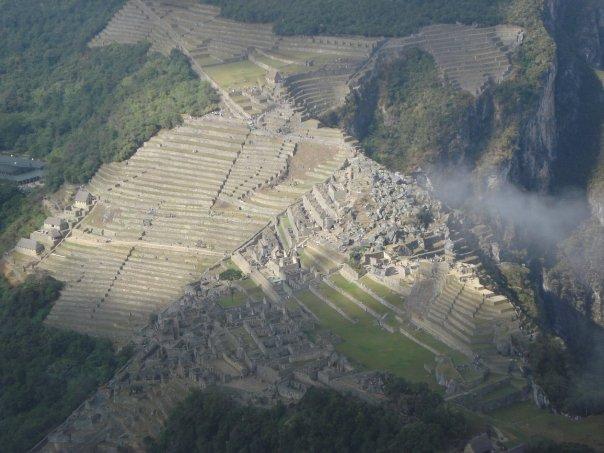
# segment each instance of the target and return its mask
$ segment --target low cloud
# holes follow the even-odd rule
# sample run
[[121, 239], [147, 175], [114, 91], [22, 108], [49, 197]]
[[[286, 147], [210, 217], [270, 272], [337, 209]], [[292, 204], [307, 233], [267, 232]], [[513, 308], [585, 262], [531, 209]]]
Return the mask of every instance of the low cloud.
[[445, 173], [435, 175], [433, 179], [440, 198], [451, 207], [462, 207], [481, 214], [486, 214], [489, 218], [497, 220], [500, 225], [513, 226], [522, 237], [548, 248], [556, 245], [563, 240], [583, 221], [589, 217], [590, 211], [584, 192], [569, 190], [554, 196], [525, 191], [509, 183], [503, 183], [496, 188], [484, 193], [477, 193], [472, 186], [473, 176], [470, 172], [462, 169], [449, 170]]

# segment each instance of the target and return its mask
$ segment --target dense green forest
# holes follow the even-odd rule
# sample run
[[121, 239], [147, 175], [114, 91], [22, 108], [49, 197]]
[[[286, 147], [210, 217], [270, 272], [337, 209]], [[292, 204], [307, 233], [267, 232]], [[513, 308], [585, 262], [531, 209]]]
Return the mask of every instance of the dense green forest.
[[42, 194], [40, 189], [27, 195], [18, 190], [14, 184], [0, 181], [0, 255], [11, 248], [19, 238], [27, 236], [43, 222], [45, 215], [41, 202]]
[[[427, 162], [432, 163], [442, 162], [447, 159], [452, 160], [454, 155], [460, 156], [467, 151], [468, 143], [460, 140], [460, 131], [470, 129], [470, 119], [467, 113], [471, 110], [473, 100], [472, 96], [442, 83], [439, 77], [435, 62], [430, 55], [417, 49], [411, 49], [399, 60], [386, 64], [379, 68], [378, 82], [373, 97], [378, 105], [372, 106], [374, 110], [364, 130], [357, 130], [361, 137], [364, 150], [372, 157], [390, 167], [402, 170], [408, 170]], [[349, 121], [353, 121], [358, 115], [358, 107], [353, 104], [341, 113], [342, 117], [341, 122], [345, 128], [350, 129]]]
[[446, 0], [256, 0], [201, 0], [202, 2], [220, 6], [222, 15], [235, 20], [247, 22], [273, 22], [275, 32], [282, 35], [313, 34], [383, 36], [403, 36], [414, 32], [423, 26], [436, 23], [451, 23], [460, 22], [468, 24], [494, 25], [500, 22], [503, 16], [503, 8], [510, 0], [459, 0], [454, 2]]
[[[67, 77], [59, 76], [63, 80], [75, 80], [54, 87], [57, 91], [47, 91], [37, 107], [40, 114], [46, 115], [49, 107], [56, 114], [38, 127], [31, 128], [33, 134], [22, 134], [13, 145], [18, 150], [28, 150], [36, 156], [48, 155], [49, 165], [46, 182], [51, 190], [64, 181], [85, 183], [102, 163], [126, 159], [141, 145], [162, 128], [171, 128], [181, 122], [181, 112], [200, 116], [213, 108], [214, 95], [209, 85], [198, 81], [183, 54], [175, 52], [168, 58], [156, 54], [147, 56], [147, 45], [133, 46], [113, 46], [91, 52], [84, 61], [75, 61], [73, 67], [66, 64], [59, 69]], [[57, 140], [46, 141], [46, 137], [57, 137]], [[64, 134], [58, 135], [57, 130], [63, 130]]]
[[577, 343], [569, 346], [559, 339], [545, 334], [532, 344], [529, 350], [529, 362], [533, 378], [545, 392], [554, 408], [565, 413], [581, 416], [585, 416], [604, 413], [604, 390], [601, 385], [602, 367], [604, 356], [604, 332], [589, 325], [583, 317], [576, 320], [577, 328], [571, 341]]
[[95, 339], [72, 332], [66, 332], [44, 326], [43, 321], [57, 297], [62, 284], [50, 278], [31, 278], [17, 288], [9, 289], [4, 280], [0, 281], [0, 450], [9, 452], [26, 451], [42, 438], [47, 431], [61, 422], [87, 397], [102, 383], [108, 380], [127, 358], [127, 350], [117, 355], [109, 341]]
[[[182, 113], [202, 114], [214, 108], [217, 97], [208, 85], [198, 80], [184, 56], [175, 52], [169, 57], [148, 53], [148, 45], [116, 46], [99, 49], [88, 49], [87, 42], [103, 28], [124, 1], [64, 0], [45, 2], [37, 0], [0, 0], [1, 15], [0, 21], [0, 152], [11, 152], [47, 160], [46, 190], [52, 191], [65, 181], [76, 183], [85, 183], [102, 163], [128, 158], [138, 147], [161, 128], [171, 127], [180, 122]], [[0, 221], [0, 252], [9, 248], [20, 235], [26, 235], [42, 218], [40, 203], [43, 194], [39, 191], [25, 196], [11, 186], [3, 185], [0, 189], [0, 213], [5, 214]]]
[[298, 404], [287, 406], [281, 405], [268, 409], [240, 405], [220, 390], [196, 391], [176, 408], [169, 418], [166, 428], [158, 441], [150, 441], [149, 451], [154, 452], [241, 452], [337, 452], [352, 452], [401, 451], [430, 452], [462, 447], [470, 431], [464, 416], [445, 405], [441, 397], [422, 384], [411, 384], [399, 379], [387, 377], [387, 402], [379, 405], [370, 404], [351, 396], [342, 395], [332, 390], [311, 388]]

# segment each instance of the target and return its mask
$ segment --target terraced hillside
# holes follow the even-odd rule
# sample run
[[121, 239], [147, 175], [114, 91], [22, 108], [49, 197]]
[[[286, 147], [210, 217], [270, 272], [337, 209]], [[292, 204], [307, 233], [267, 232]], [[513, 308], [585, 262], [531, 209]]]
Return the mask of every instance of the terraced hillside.
[[154, 49], [165, 53], [177, 47], [188, 55], [199, 74], [208, 79], [222, 92], [224, 100], [235, 114], [244, 118], [261, 114], [269, 107], [274, 96], [272, 79], [277, 70], [286, 96], [307, 117], [320, 117], [344, 104], [351, 87], [355, 88], [359, 78], [372, 64], [371, 57], [411, 47], [419, 47], [431, 53], [437, 62], [442, 77], [457, 87], [476, 95], [488, 80], [500, 82], [510, 73], [508, 52], [522, 41], [521, 30], [516, 27], [502, 26], [481, 28], [459, 25], [434, 25], [425, 27], [415, 35], [399, 39], [312, 36], [298, 37], [279, 37], [273, 33], [270, 24], [243, 24], [219, 17], [219, 8], [191, 1], [171, 2], [160, 0], [130, 0], [103, 31], [91, 42], [92, 46], [106, 45], [112, 42], [123, 43], [150, 41]]
[[120, 344], [128, 341], [132, 334], [147, 324], [151, 316], [182, 295], [185, 285], [199, 279], [203, 271], [247, 240], [318, 182], [322, 182], [341, 166], [350, 151], [339, 131], [325, 129], [308, 129], [301, 122], [299, 134], [287, 136], [252, 130], [244, 122], [215, 115], [202, 118], [186, 118], [184, 124], [172, 130], [163, 131], [148, 142], [128, 161], [106, 165], [100, 169], [87, 187], [97, 200], [92, 210], [49, 255], [43, 258], [37, 267], [68, 283], [48, 318], [50, 324], [112, 339]]
[[449, 275], [445, 277], [444, 285], [433, 299], [422, 307], [421, 313], [414, 313], [413, 321], [451, 347], [459, 350], [471, 356], [479, 351], [484, 355], [493, 355], [498, 334], [504, 334], [515, 314], [514, 308], [504, 296], [496, 295], [486, 289], [467, 284], [455, 276]]
[[487, 82], [492, 81], [497, 83], [503, 81], [512, 69], [507, 53], [521, 43], [523, 38], [521, 28], [505, 25], [481, 28], [458, 25], [434, 25], [423, 28], [418, 34], [408, 37], [389, 41], [385, 46], [385, 50], [397, 50], [413, 47], [418, 47], [431, 54], [434, 58], [442, 77], [458, 88], [474, 94], [480, 93]]
[[[308, 117], [318, 117], [344, 104], [350, 87], [377, 61], [382, 51], [393, 52], [415, 45], [432, 53], [444, 77], [467, 91], [477, 92], [487, 80], [501, 81], [509, 71], [508, 50], [519, 42], [520, 30], [510, 27], [479, 28], [454, 25], [424, 27], [416, 36], [389, 40], [346, 37], [277, 37], [268, 25], [241, 24], [219, 17], [219, 9], [192, 1], [130, 0], [89, 45], [93, 46], [150, 41], [154, 50], [165, 53], [176, 47], [185, 53], [200, 76], [209, 79], [222, 95], [224, 114], [185, 119], [183, 126], [163, 131], [143, 145], [129, 161], [104, 165], [87, 187], [98, 201], [92, 210], [38, 266], [68, 283], [47, 322], [124, 342], [157, 312], [181, 295], [185, 285], [198, 279], [205, 269], [240, 246], [307, 193], [304, 206], [327, 218], [314, 185], [330, 177], [354, 148], [340, 131], [321, 128]], [[283, 239], [287, 245], [295, 243], [287, 227]]]
[[[315, 120], [343, 105], [352, 89], [362, 89], [363, 78], [382, 62], [414, 46], [432, 54], [441, 78], [461, 90], [478, 95], [487, 83], [501, 83], [512, 71], [508, 52], [523, 42], [520, 28], [504, 26], [482, 28], [458, 25], [433, 25], [400, 40], [341, 37], [277, 37], [268, 25], [240, 24], [220, 17], [218, 9], [190, 0], [130, 0], [90, 45], [151, 41], [152, 49], [166, 54], [177, 47], [191, 60], [192, 67], [222, 94], [223, 111], [200, 118], [185, 117], [183, 126], [163, 131], [143, 145], [129, 161], [103, 166], [87, 187], [96, 200], [91, 210], [56, 247], [48, 248], [37, 267], [67, 283], [47, 323], [111, 339], [120, 345], [134, 339], [136, 355], [120, 373], [48, 437], [45, 449], [143, 448], [145, 436], [157, 435], [170, 410], [190, 389], [222, 384], [251, 402], [265, 405], [279, 401], [294, 402], [311, 386], [329, 386], [366, 395], [376, 389], [365, 369], [384, 369], [409, 379], [444, 386], [447, 400], [471, 410], [489, 414], [530, 397], [530, 389], [512, 340], [525, 337], [511, 301], [484, 288], [479, 281], [480, 259], [451, 226], [452, 213], [435, 198], [423, 171], [407, 175], [389, 172], [355, 152], [355, 143], [340, 131], [321, 127]], [[239, 268], [241, 280], [232, 281], [225, 271]]]

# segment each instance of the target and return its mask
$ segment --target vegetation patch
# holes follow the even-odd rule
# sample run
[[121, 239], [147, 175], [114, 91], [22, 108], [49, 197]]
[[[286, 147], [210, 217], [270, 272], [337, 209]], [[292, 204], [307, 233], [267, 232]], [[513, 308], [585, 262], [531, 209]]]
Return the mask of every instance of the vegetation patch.
[[0, 281], [0, 441], [3, 451], [27, 451], [51, 429], [60, 423], [86, 398], [113, 375], [116, 370], [129, 358], [126, 349], [117, 356], [110, 341], [95, 339], [87, 336], [46, 327], [43, 322], [53, 303], [58, 298], [61, 284], [50, 278], [31, 278], [18, 288], [9, 289], [4, 280]]
[[[602, 342], [604, 338], [602, 334], [592, 337], [586, 336], [584, 332], [581, 342], [585, 350], [573, 357], [567, 346], [561, 339], [543, 335], [531, 344], [529, 351], [529, 360], [535, 382], [540, 385], [548, 397], [553, 407], [564, 412], [584, 416], [604, 413], [604, 392], [601, 385], [601, 371], [603, 352]], [[579, 333], [575, 337], [582, 337]]]
[[41, 202], [42, 194], [39, 190], [29, 194], [22, 193], [14, 184], [6, 182], [0, 181], [0, 255], [8, 250], [21, 237], [28, 237], [30, 233], [40, 227], [44, 221], [45, 215]]
[[281, 405], [268, 409], [241, 405], [219, 390], [196, 391], [173, 411], [158, 441], [149, 440], [149, 452], [248, 451], [252, 452], [365, 451], [404, 451], [425, 452], [440, 451], [456, 446], [461, 447], [469, 433], [468, 423], [461, 414], [445, 405], [441, 397], [422, 384], [411, 384], [406, 381], [385, 376], [387, 402], [379, 405], [372, 405], [351, 396], [344, 396], [332, 390], [310, 388], [300, 402], [288, 407]]
[[219, 279], [225, 281], [231, 281], [240, 280], [243, 276], [243, 274], [240, 270], [236, 269], [227, 269], [219, 274]]
[[221, 7], [221, 13], [224, 17], [245, 22], [274, 23], [275, 33], [283, 35], [315, 35], [319, 34], [338, 35], [391, 36], [403, 36], [413, 33], [423, 26], [438, 23], [454, 23], [459, 22], [467, 24], [494, 25], [502, 21], [505, 6], [510, 0], [458, 0], [454, 2], [443, 0], [308, 0], [303, 2], [295, 0], [201, 0], [202, 3], [213, 4]]
[[396, 293], [387, 287], [377, 282], [369, 277], [363, 277], [359, 280], [371, 290], [384, 299], [389, 302], [396, 306], [404, 308], [404, 299], [402, 295]]
[[217, 303], [226, 309], [235, 307], [243, 305], [247, 301], [247, 297], [245, 293], [235, 290], [235, 288], [230, 288], [230, 295], [222, 298]]
[[424, 364], [433, 365], [435, 357], [427, 350], [411, 340], [398, 333], [390, 334], [377, 326], [376, 321], [352, 303], [347, 304], [347, 311], [358, 320], [357, 324], [352, 324], [308, 291], [296, 295], [320, 319], [322, 327], [333, 332], [344, 341], [336, 346], [338, 350], [356, 362], [369, 369], [382, 370], [415, 382], [425, 382], [435, 386], [434, 380], [424, 369]]
[[219, 85], [225, 89], [239, 89], [252, 86], [260, 85], [263, 83], [266, 71], [248, 60], [217, 65], [205, 68], [205, 70]]
[[364, 256], [364, 252], [366, 251], [367, 247], [358, 247], [351, 252], [348, 259], [347, 264], [358, 273], [359, 276], [363, 276], [367, 272], [363, 265], [362, 261]]
[[[547, 410], [539, 409], [530, 401], [515, 404], [492, 412], [486, 418], [504, 431], [508, 435], [512, 435], [520, 442], [531, 442], [531, 448], [551, 443], [541, 439], [548, 438], [558, 442], [573, 442], [588, 445], [596, 451], [604, 450], [604, 439], [601, 428], [604, 421], [604, 415], [592, 416], [577, 420], [573, 420], [561, 415], [554, 414]], [[580, 451], [587, 451], [583, 448], [574, 450], [568, 449], [540, 449], [528, 450], [537, 452], [550, 451]]]
[[331, 278], [332, 282], [338, 287], [368, 307], [372, 309], [381, 315], [388, 313], [393, 314], [390, 310], [379, 302], [357, 285], [348, 281], [339, 274], [334, 274]]
[[409, 49], [402, 58], [380, 67], [374, 97], [376, 104], [369, 113], [364, 126], [358, 127], [360, 107], [353, 102], [343, 109], [340, 121], [345, 129], [356, 129], [365, 150], [371, 157], [393, 169], [406, 171], [415, 169], [419, 165], [426, 163], [435, 163], [461, 156], [466, 150], [467, 142], [461, 139], [460, 131], [467, 131], [469, 127], [469, 115], [473, 100], [472, 96], [442, 82], [438, 74], [437, 67], [431, 55], [418, 49]]
[[[52, 74], [63, 81], [54, 84], [52, 90], [46, 91], [32, 115], [44, 116], [39, 127], [24, 128], [25, 133], [15, 141], [14, 148], [21, 152], [27, 151], [37, 157], [46, 157], [49, 161], [46, 182], [50, 189], [55, 189], [65, 180], [74, 183], [86, 183], [102, 163], [128, 159], [142, 144], [163, 128], [172, 128], [182, 122], [181, 114], [202, 115], [214, 108], [215, 96], [208, 84], [199, 81], [183, 55], [175, 52], [168, 58], [157, 54], [147, 55], [148, 45], [132, 46], [113, 46], [92, 51], [89, 55], [82, 56], [57, 69], [60, 74]], [[52, 138], [44, 143], [39, 141], [41, 134]], [[62, 124], [65, 129], [56, 131]]]

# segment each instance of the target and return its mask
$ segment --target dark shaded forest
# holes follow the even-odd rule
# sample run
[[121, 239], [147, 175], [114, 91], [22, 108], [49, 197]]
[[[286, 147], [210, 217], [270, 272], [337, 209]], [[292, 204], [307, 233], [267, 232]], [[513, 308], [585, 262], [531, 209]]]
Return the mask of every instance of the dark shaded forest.
[[128, 358], [127, 349], [117, 355], [109, 341], [96, 339], [72, 332], [67, 332], [44, 326], [43, 321], [59, 295], [61, 283], [51, 278], [32, 278], [17, 288], [9, 289], [4, 280], [0, 281], [0, 451], [13, 452], [26, 451], [36, 443], [51, 429], [63, 421], [71, 412], [101, 384], [107, 381]]
[[304, 1], [294, 0], [200, 0], [204, 3], [220, 6], [224, 17], [245, 22], [274, 23], [274, 29], [277, 34], [284, 35], [304, 34], [309, 35], [323, 34], [338, 35], [393, 36], [403, 36], [413, 33], [423, 26], [438, 23], [452, 23], [459, 22], [467, 24], [493, 25], [500, 22], [503, 16], [502, 9], [510, 0], [461, 0], [453, 2], [446, 0], [308, 0]]
[[310, 452], [340, 452], [347, 451], [370, 452], [403, 451], [426, 452], [441, 451], [457, 446], [462, 448], [470, 430], [464, 416], [444, 404], [442, 397], [427, 388], [426, 384], [411, 384], [403, 380], [387, 377], [386, 391], [387, 401], [379, 405], [370, 404], [351, 396], [342, 395], [333, 390], [310, 388], [299, 403], [289, 406], [279, 405], [269, 409], [241, 405], [219, 390], [196, 391], [175, 409], [158, 441], [149, 440], [149, 452]]
[[18, 238], [27, 236], [43, 222], [45, 215], [42, 205], [42, 196], [41, 191], [37, 191], [27, 194], [27, 195], [18, 190], [17, 186], [8, 182], [0, 181], [0, 254], [13, 247]]

